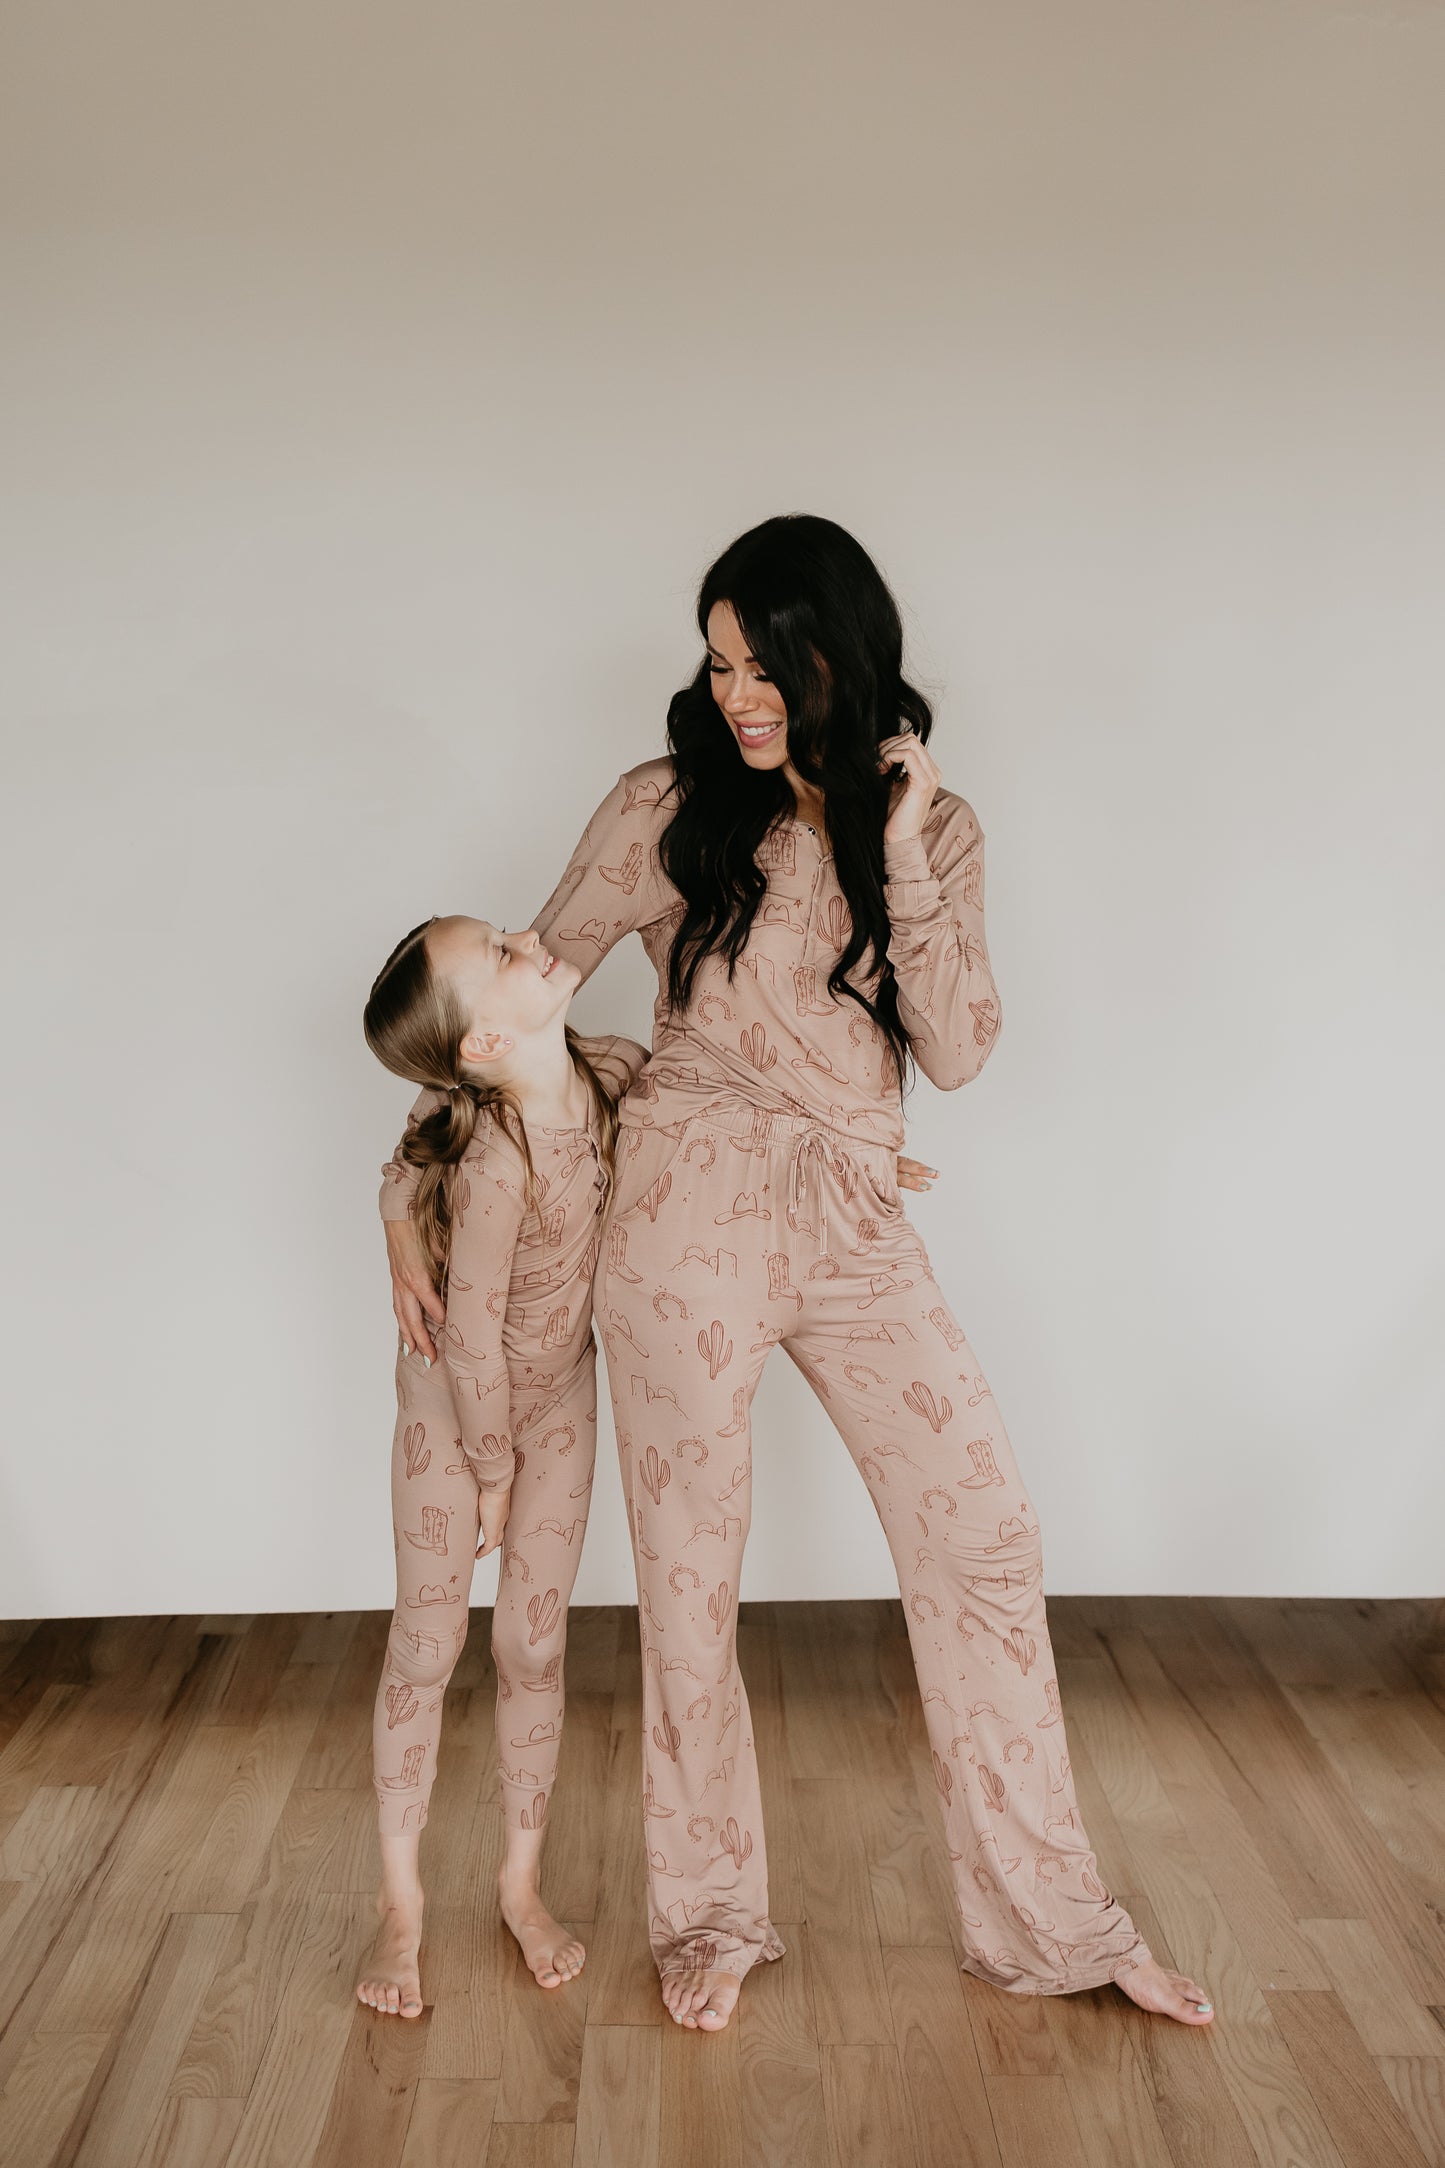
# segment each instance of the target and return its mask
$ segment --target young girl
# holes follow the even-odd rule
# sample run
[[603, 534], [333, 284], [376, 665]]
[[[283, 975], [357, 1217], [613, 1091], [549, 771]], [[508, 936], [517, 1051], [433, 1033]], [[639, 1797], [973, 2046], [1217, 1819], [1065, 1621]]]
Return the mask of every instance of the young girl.
[[425, 1087], [383, 1186], [383, 1217], [411, 1217], [445, 1308], [436, 1362], [404, 1340], [399, 1353], [392, 1487], [398, 1592], [374, 1714], [374, 1764], [382, 1859], [378, 1939], [357, 1983], [357, 1997], [380, 2012], [421, 2015], [419, 1841], [435, 1771], [443, 1694], [466, 1637], [472, 1560], [503, 1546], [491, 1641], [498, 1678], [496, 1735], [506, 1847], [498, 1882], [502, 1914], [539, 1984], [554, 1988], [578, 1974], [586, 1953], [542, 1905], [538, 1870], [561, 1733], [566, 1618], [587, 1519], [595, 1453], [596, 1393], [590, 1290], [613, 1169], [617, 1101], [647, 1060], [642, 1046], [622, 1037], [582, 1040], [564, 1022], [581, 970], [545, 949], [535, 931], [508, 933], [473, 918], [433, 919], [406, 936], [377, 977], [365, 1013], [366, 1040], [387, 1068]]

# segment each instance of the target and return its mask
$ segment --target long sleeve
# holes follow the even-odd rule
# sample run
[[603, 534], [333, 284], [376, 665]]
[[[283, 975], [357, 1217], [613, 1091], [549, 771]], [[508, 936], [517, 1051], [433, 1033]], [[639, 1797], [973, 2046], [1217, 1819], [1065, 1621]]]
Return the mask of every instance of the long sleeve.
[[462, 1449], [482, 1488], [502, 1487], [511, 1482], [515, 1463], [510, 1428], [510, 1387], [503, 1335], [513, 1256], [526, 1207], [521, 1156], [493, 1133], [472, 1145], [459, 1166], [453, 1197], [453, 1219], [446, 1318], [440, 1341], [459, 1417]]
[[900, 1012], [922, 1071], [941, 1089], [953, 1090], [977, 1077], [995, 1042], [1002, 1017], [986, 946], [983, 907], [984, 837], [970, 805], [952, 793], [940, 792], [921, 836], [884, 844], [885, 899], [892, 930], [888, 952], [897, 977]]
[[556, 887], [531, 922], [547, 948], [577, 966], [585, 980], [622, 936], [660, 916], [676, 899], [658, 866], [657, 839], [671, 813], [662, 809], [673, 775], [669, 759], [652, 759], [624, 773], [591, 816]]

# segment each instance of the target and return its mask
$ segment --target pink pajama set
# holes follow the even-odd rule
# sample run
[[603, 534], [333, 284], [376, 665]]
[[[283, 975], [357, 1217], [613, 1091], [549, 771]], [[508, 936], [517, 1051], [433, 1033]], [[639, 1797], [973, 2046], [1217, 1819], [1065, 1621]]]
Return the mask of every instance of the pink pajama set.
[[[704, 962], [686, 1013], [669, 1020], [663, 995], [669, 946], [684, 907], [658, 864], [673, 764], [663, 757], [628, 770], [599, 807], [535, 925], [547, 947], [589, 971], [624, 934], [638, 930], [660, 977], [653, 1053], [622, 1104], [616, 1183], [593, 1290], [607, 1357], [638, 1585], [644, 1676], [644, 1807], [652, 1952], [663, 1974], [698, 1965], [739, 1973], [784, 1951], [768, 1916], [765, 1845], [749, 1706], [736, 1655], [737, 1598], [751, 1495], [750, 1403], [767, 1354], [780, 1344], [812, 1385], [867, 1484], [893, 1553], [924, 1706], [968, 1970], [1011, 1992], [1058, 1993], [1095, 1985], [1150, 1955], [1132, 1922], [1102, 1882], [1076, 1804], [1045, 1611], [1039, 1525], [992, 1394], [903, 1208], [895, 1175], [904, 1122], [886, 1042], [864, 1010], [826, 990], [850, 922], [825, 839], [796, 818], [772, 832], [760, 860], [768, 886], [733, 982], [717, 957]], [[948, 1090], [977, 1076], [999, 1031], [999, 1007], [983, 932], [983, 837], [967, 803], [940, 790], [920, 838], [885, 845], [885, 893], [901, 1010], [924, 1073]]]
[[[424, 1826], [435, 1771], [444, 1691], [465, 1640], [477, 1534], [477, 1488], [512, 1481], [491, 1637], [498, 1678], [496, 1729], [503, 1813], [509, 1827], [542, 1827], [554, 1783], [563, 1714], [566, 1618], [587, 1522], [595, 1459], [596, 1395], [591, 1289], [602, 1228], [603, 1180], [599, 1138], [591, 1114], [583, 1128], [529, 1128], [537, 1202], [528, 1207], [521, 1151], [485, 1114], [457, 1174], [446, 1316], [430, 1371], [417, 1351], [398, 1355], [392, 1486], [398, 1594], [374, 1711], [374, 1775], [382, 1831]], [[609, 1089], [624, 1092], [647, 1057], [637, 1042], [612, 1036], [584, 1044]], [[381, 1216], [407, 1218], [417, 1173], [398, 1154], [383, 1172]], [[413, 1122], [439, 1104], [441, 1095], [425, 1090], [412, 1109]]]

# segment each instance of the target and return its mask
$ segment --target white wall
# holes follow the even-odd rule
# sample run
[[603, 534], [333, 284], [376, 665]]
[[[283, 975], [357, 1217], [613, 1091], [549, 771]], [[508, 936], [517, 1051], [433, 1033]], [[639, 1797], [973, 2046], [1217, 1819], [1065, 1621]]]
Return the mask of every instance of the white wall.
[[[915, 670], [941, 698], [935, 752], [989, 835], [989, 919], [1006, 1025], [977, 1086], [912, 1101], [912, 1142], [946, 1177], [915, 1214], [998, 1395], [1042, 1513], [1053, 1590], [1422, 1594], [1441, 1588], [1442, 1467], [1440, 708], [1445, 13], [1425, 0], [928, 4], [347, 5], [12, 2], [4, 61], [5, 522], [7, 1289], [0, 1597], [17, 1615], [387, 1604], [391, 1330], [373, 1187], [408, 1097], [362, 1046], [363, 991], [393, 939], [431, 908], [526, 921], [617, 770], [659, 750], [666, 698], [695, 660], [690, 597], [707, 559], [747, 523], [786, 507], [834, 515], [874, 550], [907, 607]], [[775, 1356], [757, 1404], [759, 1484], [745, 1595], [878, 1594], [894, 1585], [861, 1485], [798, 1377]], [[631, 1588], [609, 1429], [579, 1600], [625, 1599]], [[635, 943], [586, 988], [580, 1022], [644, 1031], [648, 973]], [[823, 1498], [817, 1551], [798, 1557], [794, 1503]]]

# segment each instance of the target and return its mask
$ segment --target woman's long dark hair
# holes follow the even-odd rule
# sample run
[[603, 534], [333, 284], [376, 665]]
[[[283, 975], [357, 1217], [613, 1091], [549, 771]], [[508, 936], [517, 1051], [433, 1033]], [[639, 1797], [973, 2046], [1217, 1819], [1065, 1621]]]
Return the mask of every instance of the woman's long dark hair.
[[[834, 998], [855, 1000], [874, 1020], [893, 1050], [900, 1086], [906, 1077], [911, 1045], [898, 1011], [896, 979], [886, 953], [890, 929], [883, 893], [883, 830], [889, 802], [890, 772], [878, 770], [877, 746], [908, 722], [925, 743], [933, 726], [930, 702], [902, 676], [903, 627], [893, 596], [869, 555], [845, 529], [825, 518], [795, 513], [766, 520], [734, 541], [707, 571], [698, 596], [697, 621], [706, 641], [709, 613], [720, 601], [731, 605], [749, 648], [786, 703], [788, 755], [798, 774], [822, 790], [836, 875], [851, 917], [850, 937], [827, 981]], [[707, 655], [695, 676], [669, 703], [668, 741], [675, 765], [677, 811], [659, 841], [661, 865], [686, 905], [668, 959], [668, 999], [674, 1012], [687, 1006], [700, 965], [709, 954], [723, 955], [733, 976], [767, 886], [756, 856], [771, 828], [795, 814], [795, 798], [782, 770], [749, 769], [713, 696]], [[848, 976], [866, 955], [879, 976], [870, 998]]]

